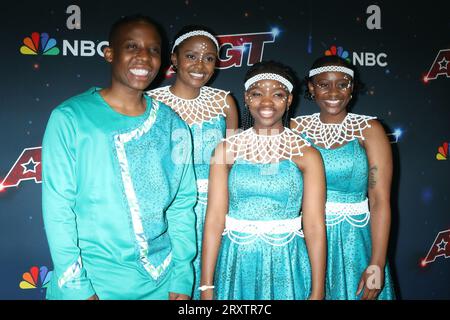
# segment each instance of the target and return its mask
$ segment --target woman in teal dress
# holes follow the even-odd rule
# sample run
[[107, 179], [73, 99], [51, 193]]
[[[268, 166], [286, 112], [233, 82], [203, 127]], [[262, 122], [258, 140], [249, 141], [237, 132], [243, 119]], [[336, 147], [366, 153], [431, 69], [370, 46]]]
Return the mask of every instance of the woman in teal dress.
[[[146, 92], [151, 96], [171, 107], [189, 127], [193, 138], [193, 151], [194, 167], [198, 193], [197, 202], [194, 208], [196, 216], [197, 255], [194, 261], [195, 278], [194, 282], [193, 299], [197, 300], [201, 297], [198, 288], [200, 280], [200, 271], [202, 235], [206, 210], [208, 185], [209, 167], [210, 160], [213, 150], [225, 135], [227, 129], [236, 129], [238, 124], [237, 110], [233, 98], [226, 91], [206, 86], [214, 72], [219, 48], [217, 40], [206, 28], [197, 26], [187, 26], [180, 31], [175, 38], [171, 57], [173, 68], [177, 74], [175, 82], [172, 86], [166, 86]], [[175, 132], [173, 139], [177, 139]]]
[[324, 171], [319, 152], [285, 126], [282, 120], [292, 101], [293, 80], [288, 68], [275, 62], [262, 62], [254, 65], [247, 73], [245, 87], [245, 101], [254, 120], [254, 126], [223, 141], [216, 149], [211, 164], [209, 196], [204, 233], [202, 264], [202, 299], [249, 300], [265, 300], [322, 299], [324, 294], [326, 244], [324, 219], [325, 185]]
[[291, 122], [291, 128], [321, 152], [325, 167], [327, 188], [326, 216], [328, 251], [327, 260], [326, 299], [338, 300], [369, 299], [394, 299], [394, 293], [388, 265], [386, 259], [390, 225], [390, 190], [392, 175], [392, 161], [391, 148], [382, 125], [373, 117], [348, 113], [347, 108], [352, 96], [354, 82], [354, 68], [344, 60], [335, 56], [327, 56], [317, 59], [309, 72], [307, 97], [312, 98], [320, 108], [320, 113], [294, 118]]

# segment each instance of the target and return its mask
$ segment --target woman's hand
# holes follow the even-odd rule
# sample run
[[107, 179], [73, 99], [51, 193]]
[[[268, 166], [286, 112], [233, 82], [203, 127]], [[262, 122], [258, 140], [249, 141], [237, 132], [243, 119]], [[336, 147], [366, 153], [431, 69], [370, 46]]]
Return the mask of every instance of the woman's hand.
[[384, 286], [384, 268], [379, 265], [371, 264], [367, 268], [362, 274], [356, 294], [357, 296], [364, 290], [361, 300], [376, 300], [379, 294]]
[[206, 289], [206, 290], [201, 292], [201, 300], [213, 300], [214, 296], [214, 289], [212, 288], [210, 289]]

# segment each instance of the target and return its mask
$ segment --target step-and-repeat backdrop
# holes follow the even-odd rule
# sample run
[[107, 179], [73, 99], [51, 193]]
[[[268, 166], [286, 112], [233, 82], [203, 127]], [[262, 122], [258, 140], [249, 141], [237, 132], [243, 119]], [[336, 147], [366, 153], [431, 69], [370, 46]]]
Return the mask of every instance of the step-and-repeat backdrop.
[[[162, 25], [169, 43], [179, 29], [188, 24], [200, 24], [208, 26], [218, 34], [221, 45], [220, 60], [215, 77], [210, 85], [232, 91], [241, 111], [243, 107], [243, 77], [250, 65], [262, 60], [277, 60], [291, 66], [302, 79], [313, 61], [321, 55], [338, 55], [356, 64], [365, 85], [352, 112], [377, 116], [385, 126], [394, 154], [395, 172], [392, 194], [393, 219], [389, 255], [399, 297], [403, 299], [450, 299], [450, 238], [449, 179], [450, 167], [448, 149], [450, 137], [450, 26], [448, 1], [432, 1], [413, 4], [409, 1], [273, 1], [207, 0], [129, 1], [115, 2], [99, 0], [93, 1], [13, 1], [3, 3], [0, 12], [1, 55], [0, 64], [0, 268], [2, 280], [0, 299], [43, 299], [53, 268], [43, 226], [41, 206], [41, 142], [50, 111], [64, 100], [93, 86], [107, 87], [110, 78], [109, 67], [102, 55], [110, 25], [121, 16], [138, 13], [151, 16]], [[316, 106], [299, 95], [294, 115], [308, 114], [319, 111]], [[169, 54], [167, 49], [158, 85], [171, 83], [173, 76], [167, 62]]]

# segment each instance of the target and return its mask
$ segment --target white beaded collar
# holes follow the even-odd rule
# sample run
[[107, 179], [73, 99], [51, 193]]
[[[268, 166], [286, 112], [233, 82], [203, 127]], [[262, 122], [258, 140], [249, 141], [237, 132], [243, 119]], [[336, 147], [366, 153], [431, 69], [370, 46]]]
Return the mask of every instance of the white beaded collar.
[[282, 133], [274, 135], [267, 135], [257, 134], [253, 128], [250, 128], [246, 130], [223, 140], [227, 142], [228, 146], [228, 150], [232, 151], [235, 159], [239, 158], [254, 163], [265, 163], [263, 164], [280, 162], [282, 160], [292, 160], [293, 157], [298, 155], [303, 156], [301, 149], [306, 146], [310, 146], [310, 143], [293, 132], [288, 128], [284, 128]]
[[370, 128], [371, 126], [368, 122], [369, 120], [376, 119], [376, 117], [348, 113], [343, 121], [337, 124], [331, 123], [323, 123], [320, 119], [320, 113], [316, 113], [306, 116], [301, 116], [291, 119], [297, 124], [291, 129], [295, 132], [299, 134], [303, 133], [317, 145], [323, 146], [327, 149], [336, 144], [340, 144], [340, 145], [358, 138], [364, 140], [363, 132], [366, 128]]
[[186, 122], [191, 126], [195, 124], [201, 125], [204, 122], [211, 122], [220, 116], [226, 117], [224, 110], [230, 106], [226, 103], [226, 98], [229, 92], [222, 90], [205, 86], [201, 87], [199, 96], [194, 99], [183, 99], [173, 94], [170, 90], [170, 86], [163, 87], [147, 91], [147, 94], [169, 106]]

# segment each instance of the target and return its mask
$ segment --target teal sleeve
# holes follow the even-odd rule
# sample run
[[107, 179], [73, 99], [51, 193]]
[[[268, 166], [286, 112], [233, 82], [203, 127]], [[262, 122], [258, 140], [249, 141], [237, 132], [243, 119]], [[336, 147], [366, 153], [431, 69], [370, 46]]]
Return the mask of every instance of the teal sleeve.
[[172, 246], [172, 250], [173, 268], [171, 272], [171, 277], [169, 291], [174, 293], [191, 295], [194, 277], [193, 261], [197, 251], [196, 244], [195, 215], [193, 208], [196, 202], [197, 190], [192, 155], [192, 142], [188, 127], [186, 130], [187, 133], [182, 143], [184, 143], [183, 170], [181, 181], [178, 191], [174, 200], [166, 212], [168, 221], [168, 230]]
[[76, 215], [74, 211], [77, 190], [76, 173], [76, 148], [77, 144], [75, 122], [69, 113], [59, 109], [55, 109], [51, 115], [45, 131], [42, 147], [42, 204], [44, 224], [54, 268], [51, 281], [47, 291], [47, 299], [86, 299], [95, 294], [94, 290], [83, 266], [78, 243]]

